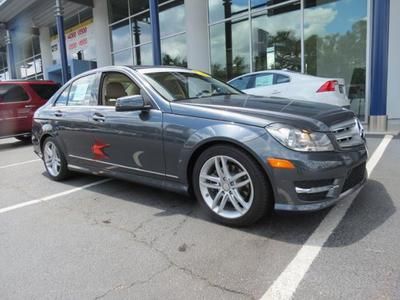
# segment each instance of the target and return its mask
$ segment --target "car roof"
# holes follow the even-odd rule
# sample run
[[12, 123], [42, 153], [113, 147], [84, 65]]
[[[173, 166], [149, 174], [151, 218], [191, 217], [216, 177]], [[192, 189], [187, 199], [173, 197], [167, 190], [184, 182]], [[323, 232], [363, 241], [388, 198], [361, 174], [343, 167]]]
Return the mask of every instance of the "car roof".
[[299, 72], [288, 70], [279, 70], [272, 69], [268, 70], [265, 70], [254, 72], [244, 74], [231, 79], [228, 82], [247, 76], [266, 73], [273, 73], [282, 74], [287, 76], [296, 75], [306, 75]]
[[57, 84], [57, 83], [51, 80], [27, 80], [17, 79], [15, 80], [6, 80], [0, 81], [0, 85], [3, 84]]
[[135, 66], [131, 65], [127, 65], [127, 67], [129, 67], [135, 70], [144, 69], [167, 69], [165, 70], [171, 69], [175, 69], [190, 70], [190, 69], [183, 67], [179, 66], [175, 66], [169, 65], [170, 66], [162, 65], [142, 65], [138, 66], [138, 65]]

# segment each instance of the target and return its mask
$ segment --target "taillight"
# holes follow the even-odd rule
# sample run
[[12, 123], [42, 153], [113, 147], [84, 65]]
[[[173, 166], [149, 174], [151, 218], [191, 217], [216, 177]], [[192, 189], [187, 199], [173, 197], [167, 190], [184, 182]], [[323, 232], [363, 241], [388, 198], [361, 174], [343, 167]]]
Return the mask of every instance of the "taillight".
[[337, 84], [338, 86], [338, 81], [336, 80], [332, 80], [325, 82], [317, 91], [317, 93], [324, 92], [330, 92], [335, 91], [335, 88]]

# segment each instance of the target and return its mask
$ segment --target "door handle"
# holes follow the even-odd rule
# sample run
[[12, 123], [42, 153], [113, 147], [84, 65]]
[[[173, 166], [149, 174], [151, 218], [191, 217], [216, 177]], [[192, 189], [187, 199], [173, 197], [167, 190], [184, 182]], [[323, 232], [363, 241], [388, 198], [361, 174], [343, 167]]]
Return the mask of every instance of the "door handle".
[[93, 120], [97, 122], [105, 122], [106, 118], [102, 115], [97, 113], [95, 113], [92, 117]]
[[25, 108], [33, 108], [37, 106], [34, 105], [25, 105]]
[[281, 92], [277, 90], [275, 90], [271, 93], [274, 94], [279, 94]]
[[62, 117], [63, 115], [62, 111], [58, 110], [54, 112], [54, 115], [57, 117]]

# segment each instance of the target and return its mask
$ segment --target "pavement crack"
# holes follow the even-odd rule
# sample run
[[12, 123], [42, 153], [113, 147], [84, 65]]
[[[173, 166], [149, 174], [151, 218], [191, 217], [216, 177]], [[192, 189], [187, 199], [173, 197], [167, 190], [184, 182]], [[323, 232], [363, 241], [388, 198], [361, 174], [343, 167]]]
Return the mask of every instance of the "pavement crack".
[[103, 294], [95, 297], [94, 300], [96, 300], [101, 299], [106, 297], [110, 294], [118, 290], [124, 290], [129, 289], [137, 285], [147, 284], [149, 282], [159, 275], [165, 272], [171, 268], [171, 265], [168, 265], [168, 266], [154, 273], [146, 279], [144, 280], [138, 280], [131, 283], [127, 285], [120, 284], [115, 286], [107, 291]]
[[[92, 225], [96, 225], [111, 228], [128, 234], [132, 240], [145, 246], [154, 251], [164, 258], [167, 263], [167, 267], [163, 268], [162, 270], [158, 271], [145, 280], [135, 281], [128, 285], [123, 285], [121, 284], [114, 287], [103, 294], [94, 298], [95, 300], [103, 298], [117, 290], [128, 289], [140, 284], [145, 284], [152, 280], [155, 277], [173, 267], [190, 276], [194, 279], [202, 281], [208, 286], [216, 288], [224, 292], [230, 293], [243, 296], [249, 299], [255, 299], [255, 297], [247, 293], [224, 286], [213, 282], [204, 276], [197, 274], [192, 270], [178, 264], [169, 257], [169, 255], [162, 250], [154, 246], [154, 244], [158, 237], [156, 237], [150, 241], [143, 240], [137, 237], [137, 232], [143, 228], [148, 223], [154, 220], [154, 216], [148, 218], [141, 222], [133, 229], [127, 229], [123, 227], [116, 226], [111, 223], [106, 224], [96, 219], [89, 213], [84, 213], [85, 219]], [[182, 229], [194, 211], [192, 210], [185, 214], [185, 216], [172, 230], [172, 234], [175, 235]]]

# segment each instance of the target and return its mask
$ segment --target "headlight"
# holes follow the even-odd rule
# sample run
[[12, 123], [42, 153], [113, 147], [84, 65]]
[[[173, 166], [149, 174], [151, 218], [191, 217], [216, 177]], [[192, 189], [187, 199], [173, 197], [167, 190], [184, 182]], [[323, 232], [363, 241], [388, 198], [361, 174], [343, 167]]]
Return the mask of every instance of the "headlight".
[[266, 127], [266, 130], [277, 140], [282, 144], [287, 147], [295, 151], [308, 152], [333, 151], [334, 149], [332, 144], [330, 140], [326, 134], [318, 132], [312, 132], [294, 127], [284, 124], [275, 123]]

